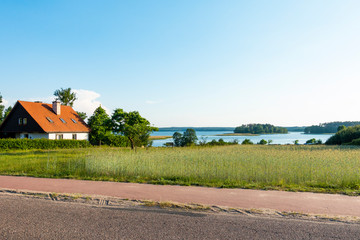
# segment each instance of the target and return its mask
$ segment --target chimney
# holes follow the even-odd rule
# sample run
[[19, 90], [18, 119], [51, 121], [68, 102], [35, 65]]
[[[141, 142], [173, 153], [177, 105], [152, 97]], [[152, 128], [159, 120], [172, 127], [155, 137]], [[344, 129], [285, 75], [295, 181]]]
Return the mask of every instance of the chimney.
[[61, 113], [61, 104], [59, 100], [56, 100], [52, 102], [52, 106], [53, 110], [55, 113], [55, 114], [60, 115]]

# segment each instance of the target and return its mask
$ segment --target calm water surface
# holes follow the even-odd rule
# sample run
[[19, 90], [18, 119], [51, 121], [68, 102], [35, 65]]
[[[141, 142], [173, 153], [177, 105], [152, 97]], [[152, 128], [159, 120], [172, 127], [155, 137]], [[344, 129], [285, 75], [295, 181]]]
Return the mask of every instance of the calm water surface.
[[[268, 140], [272, 140], [272, 144], [293, 144], [294, 140], [299, 140], [299, 144], [304, 144], [308, 140], [313, 138], [322, 140], [323, 143], [333, 134], [305, 134], [301, 132], [290, 132], [287, 134], [265, 134], [257, 136], [215, 136], [219, 134], [230, 133], [234, 133], [231, 131], [197, 131], [196, 133], [199, 140], [203, 140], [204, 139], [208, 142], [212, 141], [213, 139], [217, 140], [221, 138], [225, 141], [230, 142], [236, 139], [241, 143], [246, 138], [250, 139], [253, 143], [257, 143], [262, 139]], [[175, 133], [172, 131], [159, 131], [153, 133], [152, 136], [171, 136]], [[156, 147], [163, 146], [164, 143], [174, 141], [171, 139], [166, 139], [162, 140], [153, 140], [153, 146]]]

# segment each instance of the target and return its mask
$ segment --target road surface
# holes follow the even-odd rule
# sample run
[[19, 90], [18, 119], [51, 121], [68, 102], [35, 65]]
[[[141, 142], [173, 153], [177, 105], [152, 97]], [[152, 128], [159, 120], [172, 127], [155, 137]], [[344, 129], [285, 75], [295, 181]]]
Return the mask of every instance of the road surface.
[[168, 210], [142, 206], [126, 207], [118, 207], [100, 206], [76, 203], [69, 203], [31, 198], [15, 195], [0, 193], [0, 239], [358, 239], [360, 235], [360, 225], [334, 222], [315, 222], [303, 220], [278, 219], [228, 214], [215, 214], [203, 212], [193, 212], [182, 210]]

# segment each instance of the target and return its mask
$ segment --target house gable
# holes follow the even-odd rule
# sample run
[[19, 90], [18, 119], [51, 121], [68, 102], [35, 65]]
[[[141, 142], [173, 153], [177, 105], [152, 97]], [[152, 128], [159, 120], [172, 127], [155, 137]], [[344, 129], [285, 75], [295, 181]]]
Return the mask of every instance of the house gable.
[[23, 106], [17, 102], [7, 117], [1, 125], [0, 128], [0, 132], [6, 136], [8, 134], [19, 133], [23, 132], [36, 133], [44, 133], [44, 131], [31, 115], [25, 110]]

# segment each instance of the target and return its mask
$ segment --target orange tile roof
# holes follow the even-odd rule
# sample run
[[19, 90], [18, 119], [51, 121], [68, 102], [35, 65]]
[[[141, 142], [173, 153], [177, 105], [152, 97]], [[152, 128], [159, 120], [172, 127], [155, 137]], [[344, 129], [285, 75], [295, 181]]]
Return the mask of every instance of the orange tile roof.
[[[90, 128], [87, 125], [70, 106], [65, 106], [61, 105], [61, 114], [57, 115], [52, 109], [52, 104], [22, 101], [18, 101], [20, 105], [24, 107], [24, 108], [39, 125], [46, 132], [90, 132]], [[59, 119], [62, 118], [67, 123], [64, 123]], [[53, 121], [52, 123], [47, 120], [47, 117]], [[71, 120], [73, 119], [77, 122], [75, 123]]]

